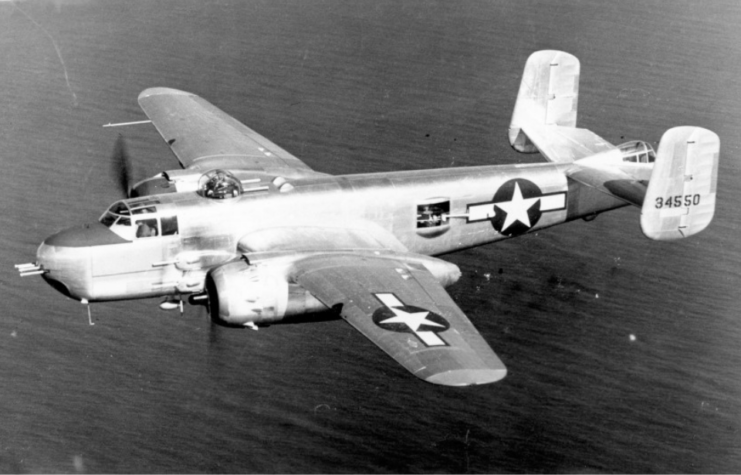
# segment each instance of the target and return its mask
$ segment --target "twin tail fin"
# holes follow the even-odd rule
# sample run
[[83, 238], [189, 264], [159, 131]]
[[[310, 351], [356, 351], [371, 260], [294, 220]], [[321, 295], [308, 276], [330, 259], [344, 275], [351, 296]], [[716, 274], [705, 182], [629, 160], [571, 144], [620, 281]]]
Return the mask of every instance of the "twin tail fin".
[[659, 146], [656, 159], [641, 210], [641, 229], [646, 236], [655, 240], [672, 240], [684, 238], [700, 232], [708, 226], [712, 220], [715, 208], [720, 141], [718, 136], [711, 131], [698, 127], [675, 127], [664, 133]]
[[669, 129], [663, 136], [656, 155], [646, 142], [634, 141], [618, 146], [613, 145], [589, 130], [576, 127], [579, 90], [580, 62], [575, 56], [562, 51], [545, 50], [532, 53], [526, 63], [509, 129], [509, 140], [514, 149], [523, 153], [539, 152], [550, 162], [570, 164], [565, 173], [571, 179], [641, 208], [641, 229], [648, 238], [656, 240], [672, 240], [687, 237], [700, 232], [708, 226], [714, 216], [720, 143], [717, 134], [703, 128], [686, 126]]

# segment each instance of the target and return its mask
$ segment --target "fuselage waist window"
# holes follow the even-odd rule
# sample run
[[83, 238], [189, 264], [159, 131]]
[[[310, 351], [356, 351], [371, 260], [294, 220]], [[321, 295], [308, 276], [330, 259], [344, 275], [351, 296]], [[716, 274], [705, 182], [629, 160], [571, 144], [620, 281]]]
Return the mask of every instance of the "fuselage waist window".
[[439, 202], [427, 203], [418, 205], [416, 217], [417, 228], [439, 227], [447, 223], [447, 216], [450, 210], [450, 201], [441, 201]]

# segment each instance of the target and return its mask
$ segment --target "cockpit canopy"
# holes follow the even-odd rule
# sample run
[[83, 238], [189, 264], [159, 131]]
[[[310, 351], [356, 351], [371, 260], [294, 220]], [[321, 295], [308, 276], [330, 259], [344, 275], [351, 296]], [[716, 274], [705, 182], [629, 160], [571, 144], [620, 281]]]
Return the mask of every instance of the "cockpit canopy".
[[100, 222], [117, 234], [127, 240], [160, 236], [178, 235], [178, 226], [177, 215], [161, 215], [158, 211], [159, 199], [147, 197], [140, 199], [116, 202], [101, 216]]
[[618, 147], [622, 155], [624, 163], [625, 162], [646, 164], [655, 162], [656, 155], [652, 146], [648, 143], [644, 141], [637, 141], [632, 141], [622, 144]]
[[212, 170], [202, 175], [198, 184], [198, 195], [212, 199], [229, 199], [237, 197], [242, 194], [243, 190], [240, 180], [235, 177], [232, 173], [222, 170]]

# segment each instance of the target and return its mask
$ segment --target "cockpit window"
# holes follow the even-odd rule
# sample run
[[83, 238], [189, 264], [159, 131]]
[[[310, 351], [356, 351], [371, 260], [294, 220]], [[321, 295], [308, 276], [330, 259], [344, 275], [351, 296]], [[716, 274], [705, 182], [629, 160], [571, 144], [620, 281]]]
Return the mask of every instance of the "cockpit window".
[[117, 234], [125, 239], [132, 240], [134, 236], [131, 224], [131, 211], [126, 202], [120, 201], [113, 204], [101, 217], [99, 221]]
[[148, 206], [146, 207], [136, 208], [132, 209], [133, 214], [135, 215], [139, 214], [154, 213], [156, 212], [156, 208], [152, 206]]
[[117, 216], [111, 213], [107, 212], [100, 218], [100, 222], [106, 226], [106, 227], [110, 227], [115, 223], [118, 218]]
[[130, 240], [165, 235], [178, 235], [178, 225], [176, 216], [165, 216], [161, 218], [162, 223], [162, 233], [160, 233], [160, 220], [156, 217], [158, 200], [149, 198], [133, 201], [120, 201], [113, 204], [101, 217], [99, 221], [124, 239]]
[[178, 223], [177, 216], [161, 216], [162, 234], [164, 236], [171, 235], [175, 235], [179, 233], [178, 227]]
[[137, 221], [136, 222], [136, 228], [137, 226], [136, 237], [139, 238], [154, 237], [159, 235], [159, 231], [158, 226], [157, 219], [146, 219]]
[[117, 202], [112, 205], [109, 211], [114, 214], [123, 215], [129, 215], [130, 211], [127, 205], [123, 202]]
[[149, 205], [155, 205], [160, 204], [159, 198], [154, 197], [147, 196], [132, 200], [134, 199], [128, 201], [128, 205], [133, 209]]

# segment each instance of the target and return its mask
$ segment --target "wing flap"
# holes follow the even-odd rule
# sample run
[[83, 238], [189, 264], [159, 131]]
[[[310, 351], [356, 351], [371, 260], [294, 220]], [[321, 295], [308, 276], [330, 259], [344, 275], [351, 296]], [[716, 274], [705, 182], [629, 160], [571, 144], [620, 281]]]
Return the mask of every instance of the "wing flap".
[[296, 157], [195, 94], [168, 88], [150, 88], [140, 94], [138, 100], [141, 107], [178, 159], [182, 167], [203, 170], [218, 168], [251, 170], [279, 175], [291, 178], [319, 175]]
[[407, 261], [400, 255], [388, 258], [346, 254], [327, 254], [302, 259], [295, 263], [292, 278], [331, 309], [341, 304], [341, 314], [345, 320], [417, 377], [435, 384], [461, 386], [494, 382], [505, 376], [506, 370], [501, 361], [447, 293], [439, 281], [419, 262]]

